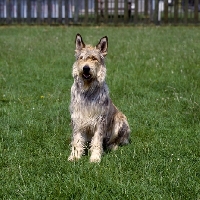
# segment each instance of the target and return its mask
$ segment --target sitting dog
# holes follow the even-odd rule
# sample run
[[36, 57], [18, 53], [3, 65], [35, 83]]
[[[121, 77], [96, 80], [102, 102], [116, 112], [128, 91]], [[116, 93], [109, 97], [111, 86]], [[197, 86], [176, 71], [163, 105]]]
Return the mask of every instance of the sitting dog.
[[125, 115], [117, 109], [110, 99], [108, 87], [105, 81], [106, 74], [105, 57], [107, 54], [108, 44], [108, 40], [107, 36], [101, 38], [98, 44], [94, 47], [85, 44], [80, 34], [77, 34], [75, 41], [76, 46], [75, 53], [76, 60], [73, 66], [73, 70], [72, 74], [74, 79], [74, 82], [71, 88], [71, 103], [70, 105], [71, 121], [73, 132], [71, 147], [71, 153], [68, 160], [72, 161], [80, 159], [83, 154], [86, 147], [85, 143], [90, 142], [90, 152], [91, 150], [90, 162], [100, 162], [103, 151], [103, 145], [108, 149], [116, 150], [119, 145], [129, 144], [130, 129]]

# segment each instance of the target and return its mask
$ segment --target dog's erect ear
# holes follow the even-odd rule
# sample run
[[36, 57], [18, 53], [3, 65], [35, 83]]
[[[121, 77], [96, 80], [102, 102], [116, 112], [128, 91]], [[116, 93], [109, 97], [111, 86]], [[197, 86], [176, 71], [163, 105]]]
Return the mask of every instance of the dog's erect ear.
[[85, 45], [80, 34], [78, 33], [76, 36], [75, 42], [76, 46], [76, 50], [80, 50], [85, 47]]
[[101, 38], [99, 42], [96, 46], [96, 48], [100, 50], [100, 51], [104, 57], [107, 55], [108, 43], [108, 37], [107, 36], [103, 36], [105, 37]]

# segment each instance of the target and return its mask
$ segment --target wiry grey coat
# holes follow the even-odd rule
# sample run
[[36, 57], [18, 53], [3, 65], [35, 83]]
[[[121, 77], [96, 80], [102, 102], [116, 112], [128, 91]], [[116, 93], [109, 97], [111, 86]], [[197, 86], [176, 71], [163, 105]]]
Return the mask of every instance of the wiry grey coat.
[[91, 153], [90, 162], [100, 162], [103, 149], [103, 144], [110, 149], [117, 149], [118, 145], [128, 144], [129, 140], [130, 131], [126, 116], [117, 109], [112, 102], [109, 96], [109, 92], [108, 87], [105, 81], [106, 73], [106, 68], [104, 60], [107, 53], [108, 43], [108, 39], [105, 35], [95, 47], [85, 45], [80, 34], [77, 34], [75, 42], [76, 46], [75, 54], [76, 60], [73, 66], [73, 71], [72, 73], [74, 80], [71, 90], [71, 100], [70, 109], [73, 133], [71, 145], [72, 147], [71, 154], [68, 159], [70, 161], [79, 159], [84, 152], [85, 144], [86, 142], [90, 142], [90, 149]]

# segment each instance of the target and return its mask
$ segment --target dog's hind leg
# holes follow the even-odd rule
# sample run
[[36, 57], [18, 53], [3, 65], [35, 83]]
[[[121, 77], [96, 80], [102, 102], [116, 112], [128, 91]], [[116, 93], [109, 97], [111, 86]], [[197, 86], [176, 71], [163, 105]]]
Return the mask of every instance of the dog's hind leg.
[[115, 115], [113, 125], [112, 134], [109, 140], [108, 145], [108, 149], [112, 150], [116, 150], [118, 147], [119, 146], [128, 144], [130, 139], [130, 130], [126, 117], [123, 113], [119, 112]]

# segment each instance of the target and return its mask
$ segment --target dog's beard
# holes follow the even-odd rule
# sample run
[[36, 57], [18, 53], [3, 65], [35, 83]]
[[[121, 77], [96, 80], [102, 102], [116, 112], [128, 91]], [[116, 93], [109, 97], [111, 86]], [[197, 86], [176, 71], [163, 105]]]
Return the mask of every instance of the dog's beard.
[[78, 76], [76, 80], [81, 91], [81, 93], [85, 93], [85, 95], [93, 95], [91, 94], [95, 93], [96, 89], [97, 91], [100, 86], [100, 84], [95, 77], [91, 75], [91, 78], [84, 78], [84, 77], [83, 73], [82, 75]]

